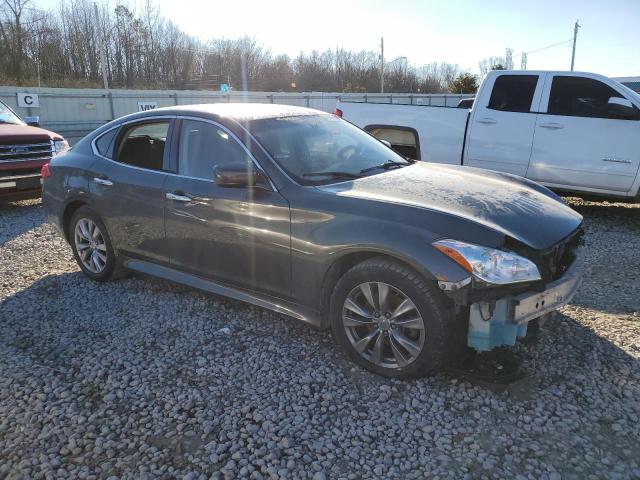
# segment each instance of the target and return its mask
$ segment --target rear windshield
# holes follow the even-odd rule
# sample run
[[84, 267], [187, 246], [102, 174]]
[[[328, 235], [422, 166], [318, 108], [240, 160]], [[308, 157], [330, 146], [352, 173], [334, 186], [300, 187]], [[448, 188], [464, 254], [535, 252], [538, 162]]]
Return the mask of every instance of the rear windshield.
[[410, 164], [410, 162], [387, 146], [359, 128], [333, 115], [323, 114], [263, 119], [251, 121], [248, 128], [284, 171], [301, 185], [327, 184], [383, 172], [391, 167], [396, 168]]

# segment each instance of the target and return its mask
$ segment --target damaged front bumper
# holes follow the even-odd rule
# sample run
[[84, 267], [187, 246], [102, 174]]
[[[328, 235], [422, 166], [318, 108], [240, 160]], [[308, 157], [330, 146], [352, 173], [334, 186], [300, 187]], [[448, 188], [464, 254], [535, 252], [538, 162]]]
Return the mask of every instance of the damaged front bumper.
[[570, 302], [582, 282], [584, 268], [584, 254], [582, 249], [577, 249], [573, 261], [562, 277], [546, 285], [545, 291], [539, 292], [527, 292], [512, 296], [508, 296], [492, 301], [478, 301], [470, 305], [469, 322], [467, 341], [468, 346], [478, 351], [486, 351], [499, 346], [514, 346], [517, 338], [526, 335], [528, 323], [532, 320], [543, 316]]

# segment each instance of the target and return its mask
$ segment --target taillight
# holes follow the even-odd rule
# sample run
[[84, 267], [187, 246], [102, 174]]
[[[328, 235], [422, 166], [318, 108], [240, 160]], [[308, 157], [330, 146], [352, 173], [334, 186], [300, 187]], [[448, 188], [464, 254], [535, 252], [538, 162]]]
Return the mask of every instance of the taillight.
[[42, 179], [50, 178], [51, 174], [49, 166], [49, 163], [45, 163], [41, 168], [41, 175]]
[[336, 107], [335, 114], [335, 115], [341, 118], [342, 118], [343, 114], [343, 111], [341, 109], [337, 108]]

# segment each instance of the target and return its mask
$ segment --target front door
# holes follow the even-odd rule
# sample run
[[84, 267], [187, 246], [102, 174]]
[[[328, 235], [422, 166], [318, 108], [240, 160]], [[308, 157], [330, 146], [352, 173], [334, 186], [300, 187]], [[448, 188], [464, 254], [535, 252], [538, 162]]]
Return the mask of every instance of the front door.
[[283, 297], [290, 296], [290, 216], [288, 203], [277, 191], [254, 188], [229, 188], [216, 185], [213, 180], [214, 166], [236, 162], [241, 165], [255, 161], [231, 132], [217, 123], [203, 120], [181, 119], [178, 154], [178, 175], [170, 177], [165, 186], [166, 232], [172, 265], [179, 269], [239, 287]]
[[[168, 263], [168, 251], [165, 238], [164, 225], [164, 185], [169, 175], [164, 171], [169, 157], [167, 140], [169, 136], [171, 119], [154, 119], [123, 126], [118, 133], [113, 146], [99, 152], [100, 156], [91, 168], [90, 188], [94, 206], [105, 223], [115, 248], [131, 257], [151, 259], [155, 261]], [[100, 149], [100, 139], [95, 145]]]
[[640, 162], [640, 114], [634, 119], [620, 119], [608, 112], [608, 102], [611, 97], [625, 98], [623, 94], [602, 81], [577, 75], [555, 75], [549, 78], [543, 95], [542, 112], [538, 117], [530, 165], [527, 177], [553, 187], [570, 189], [575, 188], [625, 193], [630, 190], [636, 177]]
[[537, 103], [542, 89], [539, 75], [514, 73], [510, 73], [496, 76], [493, 85], [487, 85], [488, 88], [483, 89], [486, 93], [475, 101], [473, 114], [469, 121], [467, 143], [464, 161], [464, 165], [510, 173], [522, 176], [526, 174], [529, 161], [536, 118]]

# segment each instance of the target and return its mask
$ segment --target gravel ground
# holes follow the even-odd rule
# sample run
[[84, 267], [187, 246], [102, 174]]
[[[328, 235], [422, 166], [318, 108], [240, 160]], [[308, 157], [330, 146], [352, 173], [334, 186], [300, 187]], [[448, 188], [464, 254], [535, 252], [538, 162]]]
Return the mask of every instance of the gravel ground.
[[320, 332], [282, 316], [169, 283], [138, 277], [104, 285], [93, 283], [78, 272], [69, 248], [44, 221], [39, 202], [24, 202], [0, 209], [0, 478], [426, 478], [466, 478], [569, 479], [640, 478], [640, 248], [640, 206], [589, 203], [575, 200], [572, 205], [586, 217], [590, 274], [574, 302], [544, 327], [538, 341], [517, 346], [527, 377], [508, 386], [480, 385], [446, 374], [410, 381], [387, 380], [353, 367], [335, 347], [329, 333]]

